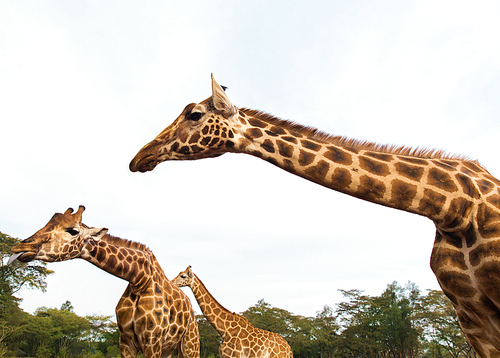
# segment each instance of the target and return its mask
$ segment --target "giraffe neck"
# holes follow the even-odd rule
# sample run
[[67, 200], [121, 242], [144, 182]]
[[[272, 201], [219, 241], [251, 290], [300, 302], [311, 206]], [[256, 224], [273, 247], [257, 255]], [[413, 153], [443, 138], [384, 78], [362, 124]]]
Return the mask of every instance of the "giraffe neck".
[[107, 272], [129, 282], [135, 292], [141, 292], [144, 287], [150, 282], [152, 276], [154, 256], [144, 245], [133, 242], [108, 235], [105, 235], [102, 239], [96, 242], [86, 244], [80, 257]]
[[227, 329], [231, 327], [227, 323], [238, 319], [239, 315], [231, 312], [221, 305], [211, 294], [200, 279], [195, 275], [191, 284], [189, 285], [198, 303], [203, 314], [207, 320], [222, 337], [225, 337], [227, 333]]
[[239, 121], [232, 151], [249, 154], [265, 160], [289, 172], [334, 190], [368, 201], [429, 217], [438, 225], [461, 225], [455, 221], [461, 217], [466, 217], [467, 203], [462, 198], [472, 200], [477, 194], [477, 185], [472, 184], [471, 177], [490, 176], [485, 170], [473, 162], [454, 157], [448, 157], [437, 151], [419, 151], [404, 147], [396, 148], [361, 142], [323, 134], [314, 129], [304, 127], [252, 110], [240, 109], [238, 115]]

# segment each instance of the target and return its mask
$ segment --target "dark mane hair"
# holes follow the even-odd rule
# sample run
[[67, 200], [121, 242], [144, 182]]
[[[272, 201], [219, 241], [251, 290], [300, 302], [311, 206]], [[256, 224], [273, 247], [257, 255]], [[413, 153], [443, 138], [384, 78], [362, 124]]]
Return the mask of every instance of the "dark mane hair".
[[261, 120], [272, 125], [275, 125], [295, 133], [300, 134], [324, 143], [329, 143], [357, 150], [371, 150], [382, 153], [416, 157], [426, 159], [437, 159], [460, 160], [464, 160], [473, 162], [479, 165], [477, 161], [465, 156], [450, 154], [442, 150], [423, 148], [414, 148], [406, 146], [390, 145], [385, 145], [363, 140], [359, 140], [330, 134], [309, 126], [304, 126], [292, 121], [284, 120], [261, 111], [247, 108], [239, 108], [244, 114]]
[[148, 252], [152, 251], [145, 245], [141, 243], [113, 236], [109, 234], [106, 234], [100, 239], [110, 244], [115, 245], [121, 247], [128, 248], [140, 251]]

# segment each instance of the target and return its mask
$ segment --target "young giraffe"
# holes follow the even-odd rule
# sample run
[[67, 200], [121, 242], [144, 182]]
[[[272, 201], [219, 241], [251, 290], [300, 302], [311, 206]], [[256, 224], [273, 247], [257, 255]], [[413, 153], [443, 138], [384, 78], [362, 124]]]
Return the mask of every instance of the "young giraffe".
[[119, 344], [122, 357], [136, 357], [139, 350], [146, 357], [168, 357], [176, 347], [181, 357], [199, 358], [199, 342], [198, 327], [189, 298], [177, 287], [168, 280], [153, 253], [142, 244], [107, 235], [108, 228], [90, 228], [81, 222], [84, 207], [80, 206], [75, 215], [70, 207], [64, 214], [56, 213], [47, 224], [33, 235], [11, 249], [14, 254], [8, 262], [17, 259], [25, 263], [36, 259], [48, 262], [64, 261], [77, 258], [81, 258], [110, 273], [129, 282], [129, 283], [116, 308], [116, 313], [119, 330]]
[[218, 333], [222, 337], [223, 341], [219, 348], [219, 354], [221, 358], [289, 358], [293, 357], [292, 350], [284, 338], [277, 334], [257, 328], [250, 324], [247, 319], [240, 315], [229, 311], [225, 308], [212, 296], [203, 283], [192, 271], [191, 265], [184, 271], [180, 272], [178, 276], [171, 281], [178, 287], [189, 286], [191, 289], [205, 317]]
[[441, 151], [418, 150], [405, 147], [386, 146], [328, 135], [313, 129], [282, 120], [258, 111], [234, 107], [223, 90], [212, 77], [212, 96], [202, 102], [189, 104], [177, 119], [152, 141], [141, 149], [130, 164], [130, 170], [144, 172], [152, 170], [161, 162], [169, 160], [188, 160], [215, 157], [228, 152], [249, 154], [263, 159], [289, 172], [330, 188], [364, 200], [425, 216], [434, 222], [437, 230], [430, 264], [444, 292], [454, 304], [461, 325], [469, 341], [481, 357], [500, 356], [500, 182], [474, 161], [454, 156], [446, 156]]

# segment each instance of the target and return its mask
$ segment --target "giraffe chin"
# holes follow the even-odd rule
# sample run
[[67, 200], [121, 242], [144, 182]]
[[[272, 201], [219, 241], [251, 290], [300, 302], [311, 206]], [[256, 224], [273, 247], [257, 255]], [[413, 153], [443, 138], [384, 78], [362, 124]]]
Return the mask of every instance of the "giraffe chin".
[[7, 264], [8, 265], [12, 264], [17, 258], [18, 261], [25, 262], [29, 262], [35, 259], [36, 253], [34, 252], [19, 252], [14, 254], [9, 258], [9, 260]]
[[155, 168], [158, 163], [154, 156], [150, 155], [138, 160], [134, 159], [130, 162], [129, 167], [129, 168], [131, 172], [135, 172], [140, 171], [138, 172], [144, 173], [150, 171], [151, 171]]

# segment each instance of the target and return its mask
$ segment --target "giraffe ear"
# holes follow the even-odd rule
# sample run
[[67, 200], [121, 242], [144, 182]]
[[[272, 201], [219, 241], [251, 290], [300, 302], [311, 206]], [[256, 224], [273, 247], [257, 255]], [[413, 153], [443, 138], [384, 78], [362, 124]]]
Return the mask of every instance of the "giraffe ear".
[[90, 237], [91, 238], [97, 241], [98, 240], [100, 240], [108, 231], [108, 229], [106, 228], [92, 228], [90, 229], [89, 229], [88, 233]]
[[232, 116], [237, 112], [235, 107], [228, 98], [223, 89], [215, 80], [212, 73], [212, 95], [213, 103], [215, 108], [222, 113], [225, 118], [228, 118]]

